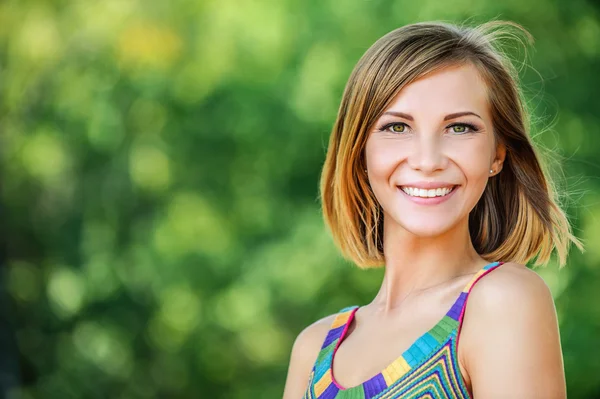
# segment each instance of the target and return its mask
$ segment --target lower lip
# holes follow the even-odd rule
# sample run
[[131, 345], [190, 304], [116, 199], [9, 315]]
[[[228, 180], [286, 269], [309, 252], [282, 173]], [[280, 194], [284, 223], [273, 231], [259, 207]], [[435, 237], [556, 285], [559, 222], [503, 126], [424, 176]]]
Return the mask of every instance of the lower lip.
[[446, 201], [453, 196], [456, 191], [458, 190], [459, 186], [455, 186], [452, 191], [448, 194], [444, 196], [427, 198], [421, 197], [415, 197], [411, 196], [406, 193], [398, 186], [398, 190], [407, 198], [413, 202], [422, 205], [436, 205]]

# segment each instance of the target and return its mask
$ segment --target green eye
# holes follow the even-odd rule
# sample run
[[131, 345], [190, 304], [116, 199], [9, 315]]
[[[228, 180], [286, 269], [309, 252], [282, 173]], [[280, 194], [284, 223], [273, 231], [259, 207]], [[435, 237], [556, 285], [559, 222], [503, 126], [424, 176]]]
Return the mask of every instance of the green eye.
[[409, 126], [402, 122], [394, 122], [383, 125], [378, 130], [382, 132], [401, 133], [409, 133], [408, 128], [409, 130]]
[[390, 126], [392, 131], [395, 132], [404, 132], [405, 130], [405, 125], [401, 124], [392, 124], [394, 125]]
[[457, 125], [453, 126], [454, 133], [464, 133], [466, 130], [466, 126], [461, 125]]

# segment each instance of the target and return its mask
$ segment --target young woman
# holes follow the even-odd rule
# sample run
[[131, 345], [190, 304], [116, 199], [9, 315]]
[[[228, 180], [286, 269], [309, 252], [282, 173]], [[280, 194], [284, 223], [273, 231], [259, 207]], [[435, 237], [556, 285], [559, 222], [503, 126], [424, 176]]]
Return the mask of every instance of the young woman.
[[361, 58], [349, 79], [331, 137], [321, 183], [324, 216], [342, 253], [361, 267], [386, 266], [382, 286], [372, 302], [366, 305], [347, 307], [310, 325], [299, 334], [293, 347], [283, 399], [316, 398], [465, 398], [558, 399], [567, 396], [556, 314], [551, 293], [541, 278], [523, 265], [536, 256], [537, 264], [546, 264], [554, 248], [561, 266], [565, 264], [569, 243], [582, 244], [572, 235], [567, 218], [556, 203], [553, 188], [543, 170], [528, 135], [526, 112], [518, 89], [516, 71], [493, 43], [509, 27], [524, 30], [514, 23], [491, 22], [471, 29], [442, 23], [418, 23], [394, 30], [376, 42]]

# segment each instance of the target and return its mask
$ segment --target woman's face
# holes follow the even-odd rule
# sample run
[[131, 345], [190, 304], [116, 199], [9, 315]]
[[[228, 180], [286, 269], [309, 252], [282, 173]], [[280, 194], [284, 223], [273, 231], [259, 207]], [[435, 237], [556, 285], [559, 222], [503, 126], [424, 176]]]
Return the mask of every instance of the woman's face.
[[498, 173], [505, 154], [503, 147], [496, 148], [487, 98], [486, 86], [473, 65], [449, 67], [428, 75], [405, 87], [397, 96], [375, 124], [368, 138], [365, 151], [369, 181], [373, 191], [384, 212], [386, 227], [392, 223], [418, 236], [429, 237], [441, 234], [456, 226], [461, 221], [468, 221], [468, 215], [480, 198], [485, 188], [489, 177]]

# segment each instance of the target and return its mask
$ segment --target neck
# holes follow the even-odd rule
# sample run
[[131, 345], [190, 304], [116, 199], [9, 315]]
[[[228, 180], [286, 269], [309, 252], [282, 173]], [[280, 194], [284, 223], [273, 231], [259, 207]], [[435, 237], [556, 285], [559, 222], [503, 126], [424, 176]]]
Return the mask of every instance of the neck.
[[381, 312], [385, 313], [399, 307], [407, 297], [450, 281], [454, 278], [477, 271], [487, 263], [475, 250], [472, 244], [468, 228], [468, 217], [452, 229], [438, 236], [426, 237], [417, 237], [400, 226], [394, 223], [387, 223], [384, 218], [384, 239], [385, 271], [382, 285], [373, 302]]

